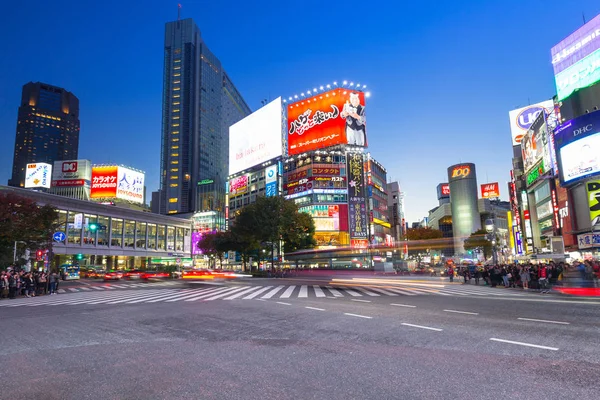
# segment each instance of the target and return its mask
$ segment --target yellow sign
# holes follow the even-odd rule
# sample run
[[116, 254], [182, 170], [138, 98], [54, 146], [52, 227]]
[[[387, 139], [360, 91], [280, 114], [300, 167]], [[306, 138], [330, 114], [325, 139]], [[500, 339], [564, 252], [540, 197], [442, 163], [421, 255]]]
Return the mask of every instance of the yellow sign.
[[586, 188], [588, 196], [588, 203], [591, 223], [592, 227], [600, 225], [600, 181], [588, 181], [586, 184]]
[[391, 224], [382, 220], [375, 218], [373, 218], [373, 222], [379, 225], [383, 226], [387, 228], [391, 228]]

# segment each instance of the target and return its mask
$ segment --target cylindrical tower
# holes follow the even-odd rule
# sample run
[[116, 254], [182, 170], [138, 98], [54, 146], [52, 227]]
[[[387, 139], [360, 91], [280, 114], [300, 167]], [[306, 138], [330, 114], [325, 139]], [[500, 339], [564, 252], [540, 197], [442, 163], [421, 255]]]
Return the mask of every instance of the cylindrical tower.
[[450, 188], [450, 196], [452, 215], [452, 222], [454, 242], [455, 254], [459, 255], [464, 253], [464, 240], [477, 230], [481, 229], [481, 222], [478, 207], [478, 194], [475, 164], [471, 163], [462, 163], [448, 167], [448, 180]]

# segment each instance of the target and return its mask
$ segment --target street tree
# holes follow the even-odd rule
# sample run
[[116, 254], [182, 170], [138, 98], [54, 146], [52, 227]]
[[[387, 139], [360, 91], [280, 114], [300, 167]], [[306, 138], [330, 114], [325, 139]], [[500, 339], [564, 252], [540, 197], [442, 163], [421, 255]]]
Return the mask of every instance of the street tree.
[[443, 233], [439, 230], [426, 227], [418, 227], [416, 228], [408, 228], [406, 234], [406, 238], [409, 240], [421, 240], [438, 239], [443, 237]]
[[28, 247], [32, 253], [37, 250], [43, 250], [50, 249], [52, 240], [52, 235], [57, 228], [58, 213], [52, 206], [48, 205], [40, 206], [33, 200], [11, 193], [0, 193], [0, 265], [10, 265], [13, 261], [13, 252], [16, 241], [18, 252], [21, 253]]
[[480, 230], [473, 232], [470, 237], [464, 240], [464, 249], [467, 251], [479, 251], [483, 252], [485, 260], [492, 255], [492, 242], [488, 239], [488, 235], [485, 229], [480, 229]]

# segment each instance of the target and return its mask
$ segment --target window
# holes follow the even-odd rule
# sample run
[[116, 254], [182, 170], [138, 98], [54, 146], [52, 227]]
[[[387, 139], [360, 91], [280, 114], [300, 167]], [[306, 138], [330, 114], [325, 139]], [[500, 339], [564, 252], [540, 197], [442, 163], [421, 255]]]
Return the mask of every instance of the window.
[[179, 84], [182, 82], [179, 80], [177, 80], [172, 83], [174, 84]]
[[[81, 228], [83, 224], [83, 214], [72, 211], [68, 211], [67, 228], [67, 232], [68, 240], [67, 238], [69, 244], [74, 244], [81, 245], [81, 233], [82, 229]], [[77, 216], [78, 222], [81, 221], [81, 225], [77, 229], [75, 225], [75, 220]]]
[[109, 218], [104, 216], [99, 216], [98, 221], [98, 227], [97, 232], [98, 230], [97, 236], [98, 234], [97, 242], [98, 246], [108, 246], [109, 242]]
[[178, 116], [173, 116], [172, 119], [174, 120], [178, 120], [181, 118]]
[[177, 168], [172, 168], [171, 167], [170, 172], [177, 172], [180, 170]]
[[147, 223], [137, 222], [136, 231], [137, 238], [136, 241], [136, 248], [146, 248], [146, 239]]
[[178, 129], [177, 131], [172, 131], [171, 133], [174, 135], [180, 134], [179, 133]]
[[96, 239], [97, 229], [91, 230], [90, 228], [90, 224], [96, 224], [97, 227], [98, 220], [97, 215], [84, 214], [84, 219], [84, 226], [83, 224], [84, 234], [83, 243], [89, 245], [96, 245]]
[[173, 101], [172, 105], [180, 105], [180, 102], [178, 101], [174, 102]]
[[172, 138], [171, 141], [174, 142], [178, 142], [179, 140], [179, 138]]
[[178, 165], [179, 163], [179, 161], [177, 160], [172, 160], [171, 163], [173, 165]]
[[182, 68], [180, 66], [176, 66], [175, 68], [174, 66], [174, 70], [179, 70]]
[[169, 198], [169, 203], [176, 203], [178, 202], [178, 198]]
[[122, 247], [123, 224], [123, 220], [116, 218], [111, 218], [111, 247]]
[[170, 187], [178, 187], [178, 183], [172, 183], [171, 182]]
[[171, 148], [172, 150], [176, 150], [180, 148], [179, 147], [178, 145], [175, 145], [171, 146]]
[[175, 123], [171, 125], [173, 126], [171, 127], [177, 127], [181, 125], [179, 123]]
[[182, 89], [179, 87], [175, 87], [174, 86], [173, 91], [178, 91]]
[[125, 222], [124, 242], [124, 246], [133, 248], [134, 247], [135, 239], [135, 221], [127, 220]]
[[176, 250], [179, 251], [183, 251], [184, 249], [184, 228], [177, 228], [176, 231]]
[[177, 77], [181, 76], [181, 73], [176, 73], [172, 75], [174, 76], [172, 77]]
[[173, 175], [169, 177], [171, 178], [169, 179], [173, 180], [177, 180], [179, 177], [177, 175]]
[[173, 227], [167, 227], [167, 250], [169, 251], [173, 251], [175, 247], [175, 228]]
[[166, 249], [165, 248], [166, 242], [166, 230], [165, 226], [160, 226], [159, 225], [158, 230], [157, 249], [162, 250]]
[[174, 93], [173, 98], [180, 98], [180, 94], [175, 94]]
[[156, 224], [148, 224], [147, 228], [148, 232], [148, 244], [147, 248], [150, 249], [156, 249], [156, 240], [157, 228]]
[[177, 153], [171, 153], [171, 157], [179, 157], [179, 154]]

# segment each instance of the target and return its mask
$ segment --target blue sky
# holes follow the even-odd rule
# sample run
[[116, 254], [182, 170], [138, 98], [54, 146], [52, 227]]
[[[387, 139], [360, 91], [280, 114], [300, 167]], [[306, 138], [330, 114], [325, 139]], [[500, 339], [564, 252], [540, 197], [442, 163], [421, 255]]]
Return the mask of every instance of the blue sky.
[[[367, 104], [369, 149], [372, 155], [387, 167], [389, 176], [400, 183], [406, 194], [407, 221], [421, 220], [437, 203], [435, 185], [446, 180], [446, 167], [457, 162], [476, 162], [479, 183], [499, 181], [505, 199], [512, 152], [507, 111], [552, 97], [555, 91], [550, 60], [550, 48], [580, 26], [583, 12], [589, 20], [600, 12], [599, 1], [514, 0], [417, 1], [356, 1], [330, 2], [311, 0], [299, 2], [231, 0], [227, 2], [183, 1], [182, 16], [195, 18], [206, 43], [217, 56], [252, 109], [259, 109], [261, 99], [292, 95], [323, 84], [346, 79], [368, 85], [372, 95]], [[10, 175], [17, 111], [22, 85], [29, 81], [41, 81], [66, 88], [80, 98], [80, 158], [89, 158], [95, 163], [117, 162], [144, 170], [149, 192], [158, 188], [159, 177], [162, 70], [164, 23], [177, 18], [177, 1], [155, 0], [122, 2], [113, 0], [100, 2], [28, 0], [7, 3], [0, 17], [0, 34], [3, 39], [3, 60], [0, 64], [0, 180], [5, 185]]]

